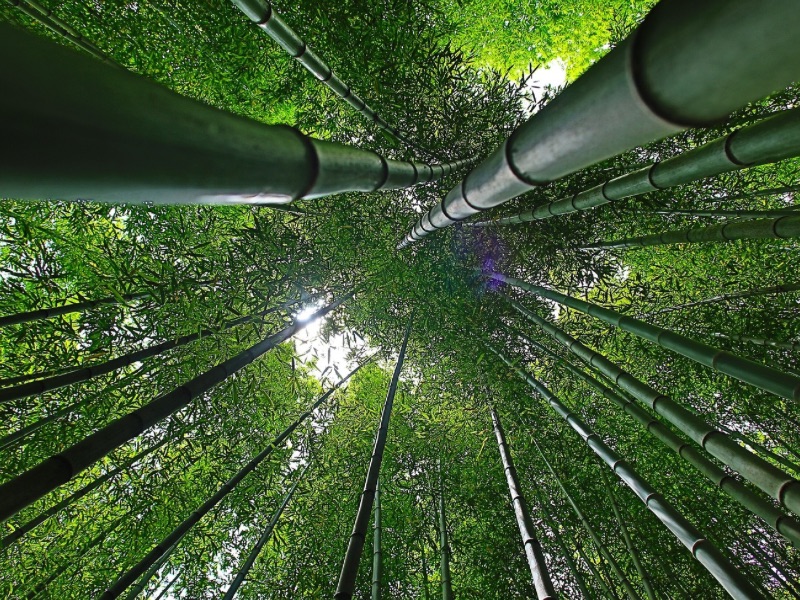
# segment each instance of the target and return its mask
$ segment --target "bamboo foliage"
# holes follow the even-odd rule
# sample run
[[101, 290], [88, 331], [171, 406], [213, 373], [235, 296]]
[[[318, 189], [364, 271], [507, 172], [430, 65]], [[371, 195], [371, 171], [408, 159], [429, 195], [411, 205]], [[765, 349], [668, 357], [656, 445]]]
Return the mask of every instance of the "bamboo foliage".
[[233, 0], [234, 4], [254, 23], [258, 26], [284, 50], [314, 76], [321, 83], [327, 87], [370, 122], [409, 146], [418, 150], [417, 146], [407, 139], [395, 128], [390, 125], [361, 99], [355, 92], [334, 73], [330, 66], [308, 47], [306, 43], [289, 27], [277, 13], [271, 3], [266, 0]]
[[[6, 520], [26, 506], [62, 485], [111, 451], [132, 439], [163, 419], [179, 410], [231, 375], [290, 338], [303, 328], [308, 321], [301, 322], [296, 319], [292, 324], [193, 379], [185, 384], [138, 409], [112, 422], [71, 447], [55, 455], [0, 486], [0, 520]], [[353, 291], [315, 312], [310, 320], [324, 316], [353, 296]]]
[[512, 369], [550, 405], [553, 410], [569, 424], [597, 456], [603, 460], [614, 472], [642, 501], [646, 506], [676, 537], [709, 572], [733, 598], [743, 598], [764, 599], [763, 595], [753, 587], [744, 575], [734, 567], [726, 557], [708, 540], [678, 511], [665, 499], [618, 454], [612, 449], [576, 415], [572, 412], [540, 382], [516, 366], [504, 356], [490, 347], [497, 356]]
[[0, 29], [0, 54], [20, 57], [0, 64], [0, 86], [19, 92], [0, 98], [0, 114], [15, 115], [5, 126], [7, 144], [0, 153], [0, 188], [6, 197], [82, 199], [121, 202], [244, 204], [278, 204], [352, 191], [366, 192], [402, 188], [440, 179], [472, 161], [461, 160], [439, 164], [388, 159], [374, 152], [308, 137], [290, 127], [265, 125], [230, 114], [178, 95], [139, 76], [103, 64], [49, 42], [3, 25]]
[[274, 450], [282, 445], [295, 430], [299, 426], [320, 406], [329, 399], [336, 390], [362, 367], [362, 363], [316, 400], [310, 408], [300, 416], [282, 432], [265, 448], [225, 482], [223, 486], [188, 517], [175, 527], [168, 535], [134, 566], [126, 570], [101, 596], [101, 600], [109, 600], [117, 597], [136, 581], [142, 574], [166, 552], [181, 541], [190, 530], [207, 514], [235, 489], [239, 482], [252, 472], [265, 460], [270, 456]]
[[800, 236], [800, 216], [792, 216], [786, 215], [775, 218], [767, 219], [757, 219], [729, 222], [724, 224], [704, 227], [671, 231], [663, 233], [609, 241], [601, 241], [584, 247], [588, 249], [604, 249], [635, 248], [676, 244], [728, 241], [747, 239], [788, 239]]
[[361, 496], [352, 532], [348, 544], [334, 597], [338, 600], [347, 600], [353, 597], [358, 569], [366, 538], [369, 518], [372, 510], [388, 433], [388, 429], [392, 408], [400, 377], [413, 321], [413, 315], [407, 325], [398, 357], [381, 414], [380, 423], [375, 439], [372, 455], [369, 462], [365, 483]]
[[667, 160], [653, 164], [580, 192], [570, 197], [556, 200], [530, 210], [492, 222], [475, 222], [474, 226], [518, 224], [591, 209], [615, 201], [655, 191], [667, 189], [694, 181], [753, 166], [772, 163], [800, 154], [800, 109], [791, 109], [770, 117]]
[[256, 543], [249, 554], [233, 581], [224, 595], [223, 600], [233, 600], [239, 588], [244, 581], [264, 546], [270, 538], [275, 527], [282, 514], [291, 500], [298, 485], [304, 476], [309, 466], [308, 463], [296, 477], [294, 482], [278, 508], [275, 512]]
[[534, 586], [539, 600], [553, 600], [557, 597], [547, 567], [539, 540], [536, 536], [535, 531], [528, 507], [522, 494], [521, 488], [500, 420], [495, 408], [491, 408], [490, 412], [497, 441], [513, 507], [522, 540], [523, 546], [529, 566]]
[[[771, 5], [770, 10], [758, 10], [746, 0], [705, 2], [700, 12], [690, 0], [668, 0], [660, 2], [626, 41], [615, 48], [549, 104], [516, 130], [505, 142], [449, 192], [444, 199], [420, 219], [399, 246], [404, 247], [439, 229], [501, 204], [528, 191], [633, 148], [694, 126], [716, 122], [741, 106], [785, 86], [795, 79], [800, 60], [794, 48], [794, 38], [800, 31], [796, 18], [796, 6], [789, 0]], [[770, 50], [758, 53], [746, 52], [750, 39], [756, 44], [770, 36]], [[750, 161], [767, 161], [761, 153]], [[789, 19], [793, 25], [787, 28], [784, 19]]]
[[[798, 513], [800, 509], [794, 490], [800, 482], [767, 461], [753, 454], [735, 442], [732, 437], [706, 423], [702, 418], [622, 369], [598, 353], [590, 349], [541, 317], [514, 303], [515, 308], [587, 364], [596, 369], [618, 386], [674, 425], [707, 452], [728, 466], [792, 511]], [[598, 390], [645, 426], [664, 443], [694, 465], [699, 471], [742, 504], [769, 523], [773, 528], [796, 544], [800, 541], [800, 528], [795, 519], [788, 517], [758, 497], [699, 454], [695, 452], [680, 439], [644, 412], [637, 410], [635, 405], [580, 371], [569, 369]]]

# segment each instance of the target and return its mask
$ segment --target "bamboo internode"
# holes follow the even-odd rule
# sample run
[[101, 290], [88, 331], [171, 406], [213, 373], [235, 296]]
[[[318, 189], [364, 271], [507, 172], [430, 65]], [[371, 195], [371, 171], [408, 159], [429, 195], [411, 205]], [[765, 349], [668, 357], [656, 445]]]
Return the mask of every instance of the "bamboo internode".
[[[681, 131], [687, 127], [713, 124], [747, 103], [782, 88], [795, 81], [800, 61], [795, 41], [800, 32], [795, 0], [779, 0], [761, 8], [746, 0], [708, 0], [700, 6], [691, 0], [663, 0], [651, 12], [640, 27], [627, 39], [512, 134], [491, 156], [469, 173], [440, 203], [422, 217], [399, 246], [405, 247], [432, 232], [499, 205], [526, 192], [625, 151]], [[755, 157], [745, 162], [766, 160], [761, 151]]]
[[612, 449], [574, 413], [570, 410], [540, 382], [518, 367], [496, 350], [490, 347], [493, 352], [543, 398], [559, 416], [564, 419], [598, 457], [602, 459], [645, 505], [676, 537], [725, 589], [735, 599], [764, 599], [763, 595], [756, 590], [742, 573], [708, 540], [695, 527], [624, 460], [617, 452]]
[[14, 94], [0, 94], [4, 141], [0, 151], [0, 193], [3, 197], [78, 199], [117, 202], [240, 204], [278, 204], [348, 192], [365, 192], [403, 188], [440, 179], [473, 161], [461, 160], [439, 164], [388, 159], [374, 152], [308, 137], [292, 127], [266, 125], [221, 111], [172, 92], [140, 76], [114, 68], [30, 34], [0, 26], [0, 55], [17, 56], [17, 60], [0, 62], [0, 88], [16, 90]]

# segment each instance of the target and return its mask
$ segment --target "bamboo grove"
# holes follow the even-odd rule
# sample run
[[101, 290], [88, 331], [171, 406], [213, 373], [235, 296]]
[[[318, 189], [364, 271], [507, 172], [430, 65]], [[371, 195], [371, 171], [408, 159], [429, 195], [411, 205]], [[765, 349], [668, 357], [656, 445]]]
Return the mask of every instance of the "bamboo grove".
[[[794, 1], [564, 0], [493, 2], [465, 0], [366, 1], [162, 0], [135, 3], [8, 0], [0, 5], [0, 423], [0, 596], [4, 598], [152, 598], [589, 599], [800, 598], [800, 299], [797, 195], [800, 9]], [[556, 64], [570, 80], [564, 89], [540, 83]]]

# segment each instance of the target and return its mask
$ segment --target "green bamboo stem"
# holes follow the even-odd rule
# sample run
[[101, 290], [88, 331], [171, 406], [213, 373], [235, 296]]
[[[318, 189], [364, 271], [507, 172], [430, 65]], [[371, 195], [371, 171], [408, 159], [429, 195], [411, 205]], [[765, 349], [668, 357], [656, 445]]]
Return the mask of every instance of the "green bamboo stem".
[[382, 549], [381, 500], [380, 479], [376, 484], [374, 513], [373, 536], [373, 562], [372, 577], [371, 600], [381, 600], [382, 570]]
[[688, 216], [721, 217], [743, 219], [774, 218], [785, 216], [797, 215], [800, 206], [795, 206], [782, 209], [748, 210], [711, 210], [679, 209], [647, 210], [637, 209], [636, 212], [641, 212], [672, 216]]
[[502, 425], [496, 410], [492, 407], [490, 411], [494, 431], [498, 446], [515, 516], [522, 540], [523, 547], [531, 573], [533, 585], [539, 600], [555, 600], [557, 596], [548, 571], [541, 545], [537, 537], [527, 504], [524, 498]]
[[86, 438], [0, 486], [0, 521], [4, 521], [28, 505], [72, 479], [76, 475], [115, 449], [123, 445], [163, 419], [175, 413], [228, 377], [248, 365], [262, 355], [292, 337], [312, 320], [326, 315], [352, 296], [353, 291], [318, 311], [309, 319], [302, 322], [296, 320], [285, 328], [171, 391], [123, 417], [115, 420]]
[[41, 372], [31, 373], [0, 379], [0, 387], [6, 387], [20, 383], [24, 383], [32, 380], [44, 378], [69, 372], [80, 368], [80, 366], [73, 365], [64, 367]]
[[337, 588], [334, 597], [338, 600], [348, 600], [353, 597], [358, 569], [365, 541], [370, 516], [372, 512], [375, 494], [388, 433], [388, 428], [394, 400], [398, 385], [413, 321], [413, 316], [408, 323], [401, 346], [398, 358], [392, 377], [381, 414], [379, 427], [375, 438], [372, 455], [369, 462], [365, 483], [362, 491], [356, 516], [338, 580]]
[[164, 595], [168, 592], [177, 581], [182, 573], [176, 573], [174, 577], [170, 581], [159, 593], [153, 600], [161, 600]]
[[258, 313], [241, 317], [224, 323], [218, 328], [210, 328], [190, 334], [181, 336], [146, 348], [125, 354], [113, 359], [89, 366], [78, 368], [65, 374], [53, 376], [12, 387], [0, 389], [0, 403], [6, 402], [45, 393], [63, 387], [88, 380], [109, 373], [171, 350], [188, 344], [199, 339], [223, 332], [237, 326], [255, 321], [271, 313], [287, 309], [299, 301], [292, 301], [265, 310]]
[[[706, 0], [700, 10], [692, 0], [667, 0], [659, 3], [630, 37], [606, 55], [548, 105], [515, 131], [499, 148], [449, 192], [444, 199], [420, 219], [399, 246], [404, 247], [439, 229], [501, 204], [528, 191], [626, 151], [693, 126], [713, 124], [745, 104], [794, 82], [800, 61], [794, 42], [800, 31], [793, 0], [771, 3], [768, 10], [760, 10], [746, 0]], [[730, 144], [737, 161], [747, 164], [772, 160], [761, 147], [739, 153], [738, 147], [749, 142], [743, 129]], [[769, 49], [756, 53], [748, 50], [750, 43], [759, 44], [769, 37]], [[684, 175], [683, 169], [670, 169], [669, 176]], [[719, 153], [715, 151], [712, 162], [719, 163]]]
[[619, 596], [610, 585], [610, 581], [607, 583], [604, 576], [600, 574], [596, 567], [586, 554], [581, 545], [577, 543], [576, 550], [579, 556], [586, 564], [595, 579], [605, 593], [608, 598], [612, 598], [616, 600], [619, 600]]
[[515, 365], [501, 354], [493, 350], [501, 360], [511, 368], [549, 404], [553, 410], [567, 422], [580, 436], [591, 450], [609, 466], [614, 472], [642, 501], [645, 505], [675, 536], [709, 572], [733, 598], [754, 598], [763, 599], [763, 595], [748, 581], [712, 543], [703, 537], [698, 530], [623, 459], [617, 452], [613, 450], [576, 415], [572, 412], [540, 382]]
[[754, 544], [749, 543], [749, 540], [744, 540], [743, 544], [747, 551], [758, 564], [765, 573], [769, 573], [770, 577], [775, 581], [789, 594], [795, 598], [800, 598], [795, 587], [795, 583], [790, 576], [786, 574], [782, 567], [769, 557]]
[[123, 592], [172, 546], [180, 542], [191, 529], [207, 514], [214, 508], [231, 492], [235, 489], [239, 482], [258, 467], [263, 461], [269, 457], [276, 448], [280, 447], [293, 432], [300, 425], [346, 381], [366, 363], [362, 363], [316, 400], [313, 405], [282, 432], [265, 448], [236, 473], [194, 512], [180, 523], [157, 545], [135, 565], [127, 570], [101, 595], [99, 600], [109, 600], [117, 597]]
[[[762, 444], [760, 444], [736, 431], [730, 429], [724, 426], [720, 425], [720, 430], [727, 434], [733, 439], [739, 442], [743, 445], [752, 448], [755, 453], [763, 454], [781, 465], [788, 470], [800, 475], [800, 465], [793, 462], [786, 457], [772, 451]], [[783, 447], [791, 452], [791, 449], [784, 442]]]
[[0, 189], [4, 197], [82, 199], [116, 202], [247, 204], [277, 204], [351, 191], [373, 191], [402, 188], [439, 179], [470, 162], [463, 160], [439, 164], [390, 160], [370, 151], [311, 138], [290, 127], [266, 125], [221, 111], [174, 93], [135, 74], [113, 68], [48, 41], [4, 25], [0, 27], [0, 54], [18, 57], [0, 64], [0, 86], [17, 92], [0, 96], [0, 115], [4, 115], [4, 143], [0, 151]]
[[147, 572], [145, 572], [135, 584], [131, 586], [129, 592], [126, 596], [125, 600], [136, 600], [139, 594], [143, 592], [148, 583], [169, 559], [172, 554], [179, 544], [176, 542], [156, 561], [153, 564]]
[[445, 509], [444, 486], [442, 472], [441, 459], [439, 459], [438, 466], [439, 491], [438, 498], [438, 510], [439, 530], [440, 538], [439, 542], [440, 550], [440, 574], [442, 594], [442, 600], [454, 600], [450, 567], [450, 548], [447, 529], [447, 523]]
[[172, 440], [169, 436], [135, 455], [121, 465], [107, 472], [55, 504], [44, 510], [32, 519], [17, 527], [10, 533], [0, 540], [0, 548], [7, 548], [39, 525], [93, 491], [97, 489], [110, 480], [129, 469], [136, 463], [159, 449]]
[[764, 189], [738, 194], [727, 196], [705, 198], [704, 200], [710, 202], [721, 202], [772, 196], [781, 195], [798, 191], [800, 191], [800, 186], [794, 185], [788, 185], [775, 188]]
[[10, 4], [42, 25], [59, 36], [105, 63], [121, 68], [121, 66], [103, 52], [94, 44], [85, 38], [77, 31], [55, 15], [48, 9], [32, 0], [5, 0]]
[[[703, 449], [795, 513], [800, 513], [800, 482], [767, 461], [746, 450], [727, 435], [707, 423], [699, 416], [630, 374], [534, 313], [519, 311], [587, 364], [593, 367], [643, 404], [667, 420]], [[669, 434], [669, 429], [650, 417], [648, 413], [638, 410], [635, 405], [588, 376], [583, 379], [625, 410], [661, 441], [691, 463], [702, 473], [739, 502], [768, 522], [771, 527], [796, 543], [800, 534], [797, 523], [761, 500], [737, 481], [723, 473], [702, 455], [693, 450], [681, 438]], [[576, 369], [575, 374], [583, 372]]]
[[[640, 600], [640, 596], [633, 586], [626, 574], [624, 573], [619, 564], [610, 552], [583, 511], [568, 491], [562, 480], [547, 460], [537, 442], [534, 439], [534, 444], [537, 448], [554, 480], [591, 539], [599, 554], [609, 565], [616, 578], [622, 586], [625, 591], [627, 596], [632, 600]], [[502, 359], [506, 360], [491, 347], [489, 348]]]
[[556, 200], [516, 215], [499, 219], [492, 223], [498, 225], [518, 224], [591, 209], [616, 201], [655, 191], [667, 189], [694, 181], [753, 166], [777, 162], [800, 154], [800, 109], [789, 109], [672, 158], [608, 181], [569, 197]]
[[649, 600], [656, 600], [656, 596], [651, 584], [649, 576], [642, 564], [640, 558], [616, 501], [614, 497], [612, 486], [605, 471], [601, 469], [600, 471], [606, 493], [619, 529], [621, 533], [633, 565], [637, 572], [646, 594]]
[[[800, 523], [794, 517], [785, 514], [764, 498], [760, 496], [717, 466], [702, 454], [688, 444], [686, 440], [673, 432], [644, 409], [614, 391], [569, 362], [551, 353], [558, 363], [614, 403], [664, 446], [673, 451], [690, 464], [716, 487], [722, 490], [750, 512], [764, 520], [769, 526], [788, 539], [791, 543], [800, 549]], [[522, 314], [565, 345], [590, 366], [597, 368], [604, 363], [603, 357], [589, 349], [557, 327], [550, 324], [541, 317], [514, 303], [514, 307]], [[550, 353], [544, 346], [523, 335], [527, 342]]]
[[270, 538], [275, 527], [282, 514], [293, 496], [298, 485], [307, 471], [309, 465], [306, 465], [302, 470], [285, 496], [281, 504], [275, 512], [253, 548], [225, 594], [222, 600], [233, 600], [239, 588], [246, 578], [264, 546]]
[[542, 513], [547, 524], [550, 529], [557, 544], [568, 565], [570, 571], [577, 584], [583, 598], [587, 600], [592, 600], [593, 596], [589, 593], [582, 575], [579, 570], [572, 555], [574, 553], [567, 548], [563, 539], [559, 528], [555, 523], [547, 507], [539, 496], [539, 503], [542, 509]]
[[231, 0], [251, 21], [257, 25], [285, 51], [296, 60], [320, 82], [327, 87], [370, 122], [417, 151], [421, 149], [405, 137], [394, 127], [390, 125], [371, 108], [345, 83], [335, 74], [329, 65], [320, 59], [307, 45], [283, 20], [277, 13], [271, 3], [266, 0]]
[[507, 284], [556, 302], [597, 318], [602, 321], [677, 353], [714, 370], [789, 400], [800, 401], [800, 377], [782, 372], [778, 370], [729, 353], [668, 330], [567, 295], [545, 287], [529, 284], [523, 281], [494, 273], [492, 277]]
[[731, 300], [747, 298], [763, 295], [779, 294], [800, 291], [800, 284], [793, 284], [789, 283], [776, 286], [772, 286], [757, 288], [749, 290], [724, 294], [669, 307], [648, 313], [639, 315], [640, 316], [651, 316], [673, 312], [689, 308]]
[[717, 332], [712, 334], [715, 337], [736, 341], [745, 342], [756, 345], [781, 349], [785, 349], [795, 351], [800, 350], [800, 342], [796, 341], [791, 341], [785, 342], [756, 337], [741, 335], [732, 335]]
[[800, 216], [783, 216], [772, 219], [757, 219], [742, 221], [735, 221], [712, 226], [671, 231], [663, 233], [624, 239], [598, 242], [584, 247], [590, 249], [636, 248], [688, 243], [697, 243], [742, 240], [747, 239], [788, 239], [800, 237]]
[[94, 300], [88, 300], [45, 309], [39, 309], [0, 317], [0, 327], [5, 327], [34, 321], [47, 319], [67, 314], [87, 311], [98, 306], [125, 303], [145, 298], [152, 295], [148, 292], [115, 296]]

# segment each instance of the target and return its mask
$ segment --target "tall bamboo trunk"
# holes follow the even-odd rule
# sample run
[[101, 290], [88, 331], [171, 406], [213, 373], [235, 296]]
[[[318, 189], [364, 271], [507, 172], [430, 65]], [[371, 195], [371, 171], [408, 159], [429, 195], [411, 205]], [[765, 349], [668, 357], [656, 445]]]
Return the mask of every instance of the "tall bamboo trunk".
[[18, 91], [0, 96], [0, 115], [7, 115], [3, 122], [4, 143], [0, 150], [0, 189], [6, 197], [80, 199], [115, 202], [249, 204], [277, 204], [347, 192], [397, 189], [439, 179], [470, 162], [461, 160], [439, 164], [396, 161], [367, 150], [307, 137], [292, 127], [266, 125], [231, 114], [178, 95], [142, 77], [109, 66], [8, 26], [0, 26], [0, 55], [17, 56], [17, 60], [0, 63], [0, 86]]
[[733, 598], [750, 598], [763, 600], [763, 596], [729, 560], [708, 540], [678, 511], [665, 499], [616, 452], [612, 449], [577, 416], [573, 413], [540, 382], [516, 366], [503, 355], [492, 349], [502, 361], [511, 368], [550, 405], [553, 410], [567, 422], [597, 456], [603, 460], [614, 472], [640, 499], [651, 512], [659, 519], [708, 571]]
[[[416, 242], [436, 229], [443, 228], [610, 157], [677, 132], [689, 126], [705, 125], [718, 121], [745, 104], [788, 85], [796, 79], [800, 60], [794, 43], [800, 31], [793, 0], [770, 4], [769, 10], [760, 10], [746, 0], [707, 0], [700, 11], [692, 0], [667, 0], [659, 3], [630, 37], [605, 56], [549, 104], [520, 127], [497, 149], [451, 190], [443, 200], [420, 219], [400, 247]], [[748, 152], [732, 154], [738, 162], [768, 162], [759, 148], [754, 157], [748, 146]], [[760, 53], [748, 51], [749, 44], [757, 45], [770, 38], [770, 49]], [[728, 155], [720, 151], [714, 153], [712, 162], [729, 164]], [[749, 140], [746, 135], [731, 141], [729, 145], [738, 147]]]
[[218, 328], [210, 328], [190, 334], [181, 336], [143, 349], [127, 353], [119, 357], [89, 366], [75, 369], [67, 373], [46, 378], [12, 387], [0, 389], [0, 403], [7, 402], [43, 393], [76, 383], [83, 382], [98, 376], [106, 374], [190, 343], [199, 339], [226, 331], [236, 326], [252, 322], [269, 314], [280, 310], [284, 310], [298, 302], [292, 301], [251, 315], [247, 315], [224, 323]]
[[738, 299], [747, 298], [763, 295], [767, 295], [780, 294], [800, 291], [800, 284], [790, 283], [776, 286], [770, 286], [735, 292], [728, 294], [723, 294], [661, 309], [648, 313], [636, 315], [639, 317], [650, 317], [655, 315], [668, 313], [698, 306]]
[[232, 476], [221, 488], [188, 517], [175, 527], [166, 537], [135, 565], [126, 571], [100, 596], [100, 600], [109, 600], [117, 597], [124, 591], [172, 546], [180, 542], [201, 518], [207, 514], [223, 500], [238, 484], [245, 477], [259, 466], [277, 448], [286, 441], [289, 435], [300, 425], [346, 381], [361, 368], [363, 364], [358, 366], [329, 390], [320, 396], [307, 411], [301, 415], [272, 441], [269, 445]]
[[151, 295], [148, 291], [143, 293], [135, 293], [109, 297], [93, 300], [88, 300], [45, 309], [39, 309], [31, 311], [12, 314], [0, 317], [0, 327], [4, 327], [41, 320], [47, 319], [62, 315], [88, 311], [93, 308], [105, 305], [115, 305], [130, 302], [148, 297]]
[[445, 510], [444, 487], [441, 463], [441, 457], [438, 464], [438, 478], [439, 482], [438, 505], [438, 514], [440, 541], [440, 572], [442, 595], [442, 600], [454, 600], [450, 568], [450, 548], [447, 530], [447, 523]]
[[586, 600], [592, 600], [593, 596], [589, 593], [582, 575], [577, 567], [574, 559], [572, 550], [568, 549], [562, 537], [560, 530], [555, 523], [547, 507], [540, 497], [539, 503], [542, 508], [542, 513], [546, 521], [561, 552], [564, 557], [570, 571], [577, 584], [582, 596]]
[[376, 484], [374, 513], [373, 536], [373, 556], [372, 577], [371, 600], [381, 600], [382, 574], [382, 530], [381, 499], [380, 478]]
[[233, 600], [239, 588], [246, 578], [264, 546], [270, 538], [275, 527], [282, 514], [291, 500], [298, 485], [307, 471], [309, 465], [306, 465], [302, 470], [285, 496], [281, 504], [275, 512], [259, 539], [249, 554], [242, 567], [224, 595], [223, 600]]
[[657, 600], [651, 583], [650, 578], [643, 566], [638, 552], [634, 544], [629, 531], [615, 499], [610, 481], [604, 470], [600, 470], [603, 481], [605, 490], [615, 518], [618, 527], [621, 533], [633, 565], [637, 572], [646, 594], [649, 600]]
[[790, 216], [797, 215], [800, 206], [792, 206], [782, 209], [746, 210], [709, 210], [687, 209], [639, 210], [635, 212], [640, 212], [657, 214], [669, 216], [687, 216], [720, 217], [742, 219], [776, 218], [783, 216]]
[[714, 337], [736, 341], [745, 342], [756, 345], [779, 349], [783, 349], [795, 351], [800, 350], [800, 341], [790, 341], [786, 342], [756, 337], [741, 335], [735, 335], [720, 333], [712, 333]]
[[314, 319], [326, 315], [352, 296], [351, 292], [318, 311], [309, 319], [302, 322], [296, 320], [290, 325], [172, 391], [156, 399], [123, 417], [115, 420], [71, 447], [57, 454], [0, 486], [0, 520], [4, 521], [28, 505], [62, 485], [112, 451], [129, 441], [160, 421], [186, 406], [193, 400], [272, 349], [289, 339]]
[[616, 600], [620, 600], [619, 596], [613, 588], [610, 579], [606, 582], [606, 577], [601, 574], [591, 559], [587, 556], [585, 551], [581, 545], [577, 544], [577, 552], [579, 556], [586, 564], [593, 576], [595, 580], [609, 598]]
[[800, 237], [800, 216], [795, 215], [766, 219], [756, 219], [729, 222], [719, 225], [690, 229], [675, 230], [663, 233], [623, 239], [599, 242], [585, 246], [586, 249], [606, 249], [637, 248], [690, 243], [721, 242], [748, 239], [788, 239]]
[[[704, 450], [734, 470], [794, 512], [800, 507], [794, 496], [785, 493], [795, 480], [788, 474], [745, 449], [721, 431], [714, 428], [693, 412], [623, 370], [600, 354], [590, 349], [544, 319], [515, 302], [512, 306], [586, 363], [597, 370], [625, 391], [674, 425]], [[705, 476], [743, 505], [769, 523], [773, 528], [796, 544], [800, 543], [800, 526], [794, 518], [785, 515], [761, 499], [689, 446], [679, 437], [628, 400], [576, 369], [572, 372], [597, 389], [634, 418], [662, 442], [692, 464]]]
[[500, 419], [494, 407], [490, 411], [495, 435], [498, 443], [501, 460], [509, 489], [512, 505], [522, 540], [523, 547], [531, 573], [533, 584], [539, 600], [555, 600], [557, 596], [547, 568], [540, 542], [536, 536], [534, 526], [527, 505], [525, 501]]
[[413, 315], [408, 323], [401, 346], [397, 362], [395, 367], [381, 414], [380, 423], [376, 436], [363, 490], [361, 496], [352, 532], [348, 544], [334, 597], [338, 600], [348, 600], [353, 597], [358, 569], [365, 542], [369, 519], [371, 514], [378, 480], [388, 433], [388, 428], [394, 399], [398, 385], [413, 321]]
[[169, 559], [179, 544], [176, 542], [156, 561], [153, 564], [130, 589], [128, 594], [126, 595], [125, 600], [136, 600], [139, 595], [144, 591], [148, 583], [158, 572]]

